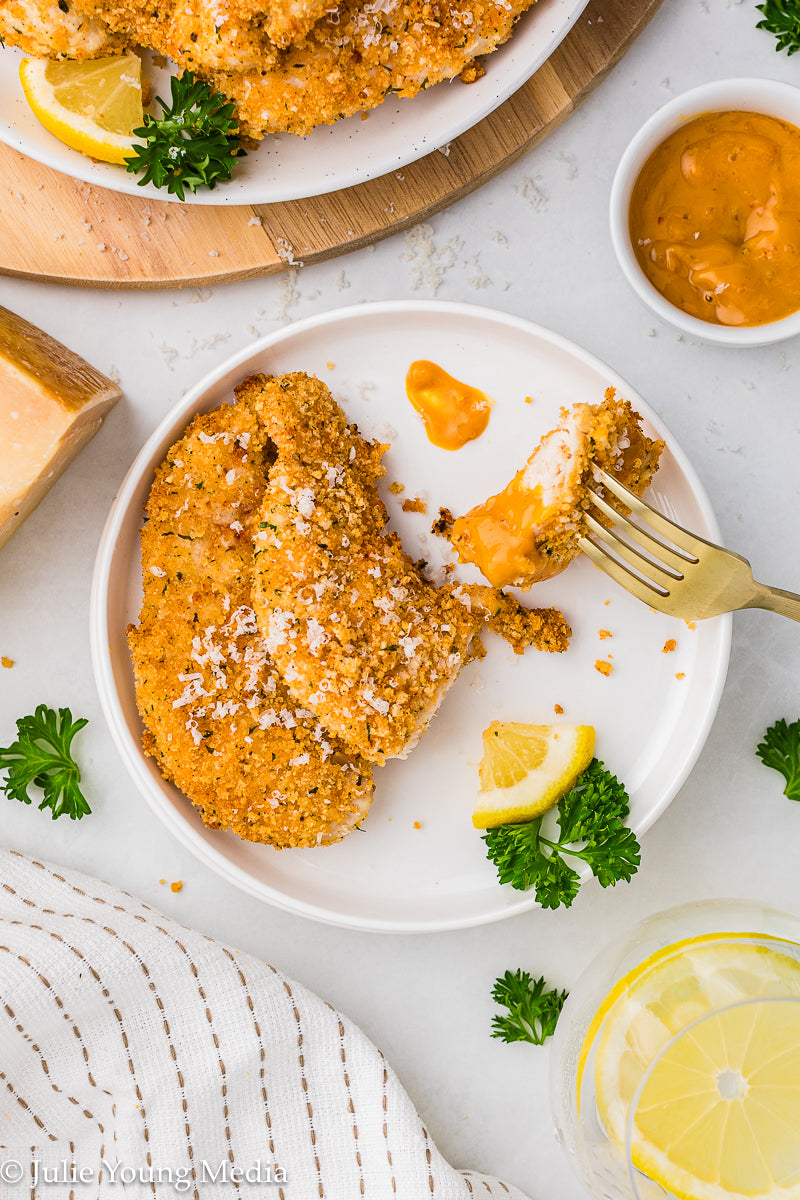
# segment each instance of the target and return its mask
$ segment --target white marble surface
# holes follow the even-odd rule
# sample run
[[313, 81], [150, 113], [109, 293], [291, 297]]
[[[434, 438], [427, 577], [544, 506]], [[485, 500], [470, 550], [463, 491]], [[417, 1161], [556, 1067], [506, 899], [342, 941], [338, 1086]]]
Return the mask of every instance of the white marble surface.
[[[426, 226], [330, 264], [207, 292], [116, 293], [73, 290], [2, 279], [0, 302], [36, 322], [122, 381], [127, 398], [34, 516], [0, 555], [0, 653], [17, 661], [12, 670], [0, 670], [0, 741], [11, 740], [15, 719], [43, 700], [91, 718], [80, 747], [94, 816], [78, 825], [2, 800], [2, 839], [11, 846], [104, 876], [185, 922], [269, 960], [349, 1013], [386, 1052], [450, 1161], [505, 1176], [539, 1200], [576, 1200], [582, 1193], [553, 1137], [548, 1100], [548, 1050], [490, 1040], [491, 987], [497, 973], [521, 965], [568, 987], [603, 941], [648, 913], [686, 899], [725, 895], [754, 896], [800, 911], [796, 864], [800, 833], [800, 808], [781, 797], [779, 780], [756, 761], [752, 749], [766, 726], [779, 716], [800, 716], [800, 627], [772, 615], [753, 612], [736, 616], [731, 667], [718, 717], [696, 769], [667, 812], [643, 840], [643, 868], [631, 884], [606, 891], [587, 884], [570, 912], [534, 912], [496, 926], [432, 936], [376, 936], [322, 927], [258, 904], [202, 868], [155, 822], [127, 778], [103, 723], [88, 658], [87, 612], [89, 585], [98, 537], [115, 489], [146, 435], [194, 380], [255, 337], [295, 318], [361, 300], [436, 296], [500, 307], [548, 325], [603, 357], [647, 397], [684, 445], [712, 497], [728, 544], [751, 558], [760, 578], [800, 592], [797, 538], [800, 342], [746, 352], [717, 349], [683, 338], [651, 317], [623, 282], [611, 253], [605, 213], [609, 184], [619, 154], [634, 129], [669, 96], [711, 78], [750, 74], [800, 82], [800, 62], [774, 54], [772, 38], [754, 29], [756, 14], [750, 0], [665, 0], [661, 11], [615, 72], [559, 131], [509, 171]], [[177, 896], [157, 881], [183, 879]]]

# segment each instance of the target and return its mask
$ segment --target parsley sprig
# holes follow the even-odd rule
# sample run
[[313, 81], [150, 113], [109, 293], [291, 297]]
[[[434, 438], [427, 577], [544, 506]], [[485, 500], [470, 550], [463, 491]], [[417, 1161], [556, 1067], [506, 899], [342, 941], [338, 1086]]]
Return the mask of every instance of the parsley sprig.
[[492, 1036], [507, 1042], [526, 1041], [539, 1046], [552, 1035], [568, 992], [554, 989], [547, 990], [543, 976], [534, 981], [529, 972], [519, 969], [515, 972], [506, 971], [504, 975], [496, 980], [492, 993], [493, 1001], [508, 1009], [508, 1015], [494, 1015], [492, 1022]]
[[187, 70], [171, 79], [171, 104], [157, 97], [163, 111], [159, 118], [146, 113], [143, 126], [132, 131], [135, 137], [143, 139], [144, 144], [135, 146], [133, 156], [125, 159], [128, 172], [141, 172], [140, 186], [150, 182], [184, 201], [186, 188], [193, 193], [201, 186], [213, 189], [218, 182], [230, 179], [235, 165], [245, 154], [237, 135], [238, 128], [233, 116], [235, 105]]
[[756, 747], [756, 754], [764, 764], [780, 773], [786, 782], [784, 793], [789, 799], [800, 801], [800, 719], [789, 724], [785, 719], [780, 719], [767, 729], [762, 742]]
[[80, 789], [80, 771], [71, 754], [71, 744], [76, 733], [88, 723], [86, 719], [73, 720], [69, 709], [60, 709], [57, 713], [43, 704], [36, 708], [35, 713], [17, 720], [17, 740], [8, 747], [0, 747], [0, 770], [7, 771], [7, 778], [0, 782], [0, 789], [13, 799], [29, 805], [33, 799], [28, 790], [31, 785], [43, 792], [39, 809], [51, 808], [53, 819], [65, 814], [76, 820], [92, 812]]
[[582, 882], [572, 863], [578, 859], [587, 864], [602, 887], [612, 886], [620, 880], [629, 881], [638, 868], [640, 861], [640, 848], [634, 833], [623, 822], [629, 811], [629, 798], [623, 785], [596, 758], [558, 804], [558, 836], [554, 841], [542, 829], [547, 814], [525, 824], [500, 826], [484, 835], [488, 857], [496, 865], [500, 881], [520, 890], [535, 889], [536, 899], [544, 908], [570, 907]]
[[789, 56], [800, 51], [800, 3], [796, 0], [765, 0], [764, 4], [756, 5], [757, 10], [765, 15], [756, 27], [772, 33], [776, 38], [776, 51], [786, 50]]

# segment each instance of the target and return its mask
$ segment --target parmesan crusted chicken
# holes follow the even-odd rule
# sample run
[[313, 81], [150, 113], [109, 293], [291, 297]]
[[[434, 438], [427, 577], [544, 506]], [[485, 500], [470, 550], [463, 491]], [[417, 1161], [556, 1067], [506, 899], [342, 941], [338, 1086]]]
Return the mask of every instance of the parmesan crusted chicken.
[[273, 131], [306, 135], [316, 127], [377, 106], [391, 93], [408, 98], [440, 81], [460, 77], [467, 83], [484, 74], [476, 58], [490, 53], [508, 38], [517, 19], [535, 0], [341, 0], [217, 0], [77, 0], [0, 0], [0, 33], [6, 42], [40, 57], [85, 59], [140, 46], [157, 52], [208, 81], [235, 103], [241, 134], [257, 139]]
[[238, 387], [237, 396], [254, 410], [277, 451], [256, 523], [253, 605], [266, 646], [295, 700], [308, 709], [353, 752], [374, 763], [405, 756], [415, 744], [471, 653], [470, 642], [493, 618], [500, 633], [513, 628], [521, 646], [532, 643], [548, 649], [565, 649], [570, 632], [560, 613], [549, 610], [528, 614], [512, 613], [486, 589], [470, 590], [455, 584], [435, 588], [405, 552], [396, 534], [386, 530], [388, 515], [374, 485], [383, 472], [381, 458], [386, 446], [364, 441], [355, 426], [349, 424], [324, 383], [301, 373], [273, 379], [257, 375]]
[[[615, 476], [638, 495], [647, 488], [656, 470], [664, 442], [647, 438], [630, 403], [618, 399], [610, 387], [600, 405], [575, 404], [570, 412], [564, 411], [562, 425], [544, 436], [526, 464], [504, 490], [455, 521], [451, 541], [461, 561], [475, 564], [495, 587], [513, 585], [525, 588], [560, 573], [579, 552], [578, 541], [585, 528], [584, 513], [593, 499], [587, 485], [592, 479], [592, 461]], [[620, 503], [609, 497], [615, 508]]]
[[306, 36], [279, 54], [269, 67], [215, 75], [217, 89], [235, 101], [241, 130], [254, 138], [278, 130], [305, 136], [317, 125], [335, 123], [339, 118], [374, 108], [392, 93], [409, 99], [433, 84], [462, 75], [467, 80], [483, 72], [474, 68], [475, 56], [488, 54], [507, 39], [521, 13], [531, 7], [531, 0], [352, 0], [344, 0], [339, 5], [328, 5], [326, 14]]
[[125, 34], [113, 34], [105, 24], [91, 16], [88, 2], [78, 4], [73, 0], [0, 0], [0, 39], [10, 46], [16, 46], [32, 56], [56, 59], [64, 58], [85, 59], [122, 52], [130, 40]]
[[157, 760], [162, 773], [187, 795], [210, 827], [232, 830], [244, 838], [283, 847], [305, 847], [337, 841], [361, 822], [370, 805], [372, 785], [370, 766], [344, 750], [311, 713], [293, 699], [259, 635], [250, 599], [253, 558], [252, 526], [263, 492], [272, 451], [251, 405], [246, 398], [196, 418], [156, 472], [142, 535], [144, 598], [139, 626], [128, 627], [138, 704], [145, 726], [144, 749]]

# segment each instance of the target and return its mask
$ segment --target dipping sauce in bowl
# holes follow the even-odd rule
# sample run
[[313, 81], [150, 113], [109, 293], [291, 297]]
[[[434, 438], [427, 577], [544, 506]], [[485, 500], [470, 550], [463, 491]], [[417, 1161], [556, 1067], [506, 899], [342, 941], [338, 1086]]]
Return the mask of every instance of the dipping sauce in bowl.
[[733, 110], [705, 114], [677, 128], [657, 147], [644, 164], [634, 184], [629, 209], [629, 230], [633, 249], [642, 272], [663, 297], [685, 313], [704, 321], [727, 326], [757, 326], [783, 319], [800, 309], [800, 128], [769, 114]]

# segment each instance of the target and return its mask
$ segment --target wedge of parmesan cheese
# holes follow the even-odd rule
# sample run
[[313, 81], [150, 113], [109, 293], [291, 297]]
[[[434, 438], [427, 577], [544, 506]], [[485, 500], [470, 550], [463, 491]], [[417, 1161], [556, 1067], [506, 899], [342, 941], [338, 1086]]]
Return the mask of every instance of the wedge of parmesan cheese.
[[77, 355], [28, 322], [0, 306], [0, 548], [32, 512], [62, 472], [99, 429], [104, 418], [122, 394], [118, 387]]

